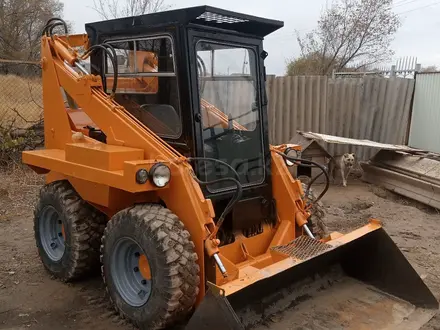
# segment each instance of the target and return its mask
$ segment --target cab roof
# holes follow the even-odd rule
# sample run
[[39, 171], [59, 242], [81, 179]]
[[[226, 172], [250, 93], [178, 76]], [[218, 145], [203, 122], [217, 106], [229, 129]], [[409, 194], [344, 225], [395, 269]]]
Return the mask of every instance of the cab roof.
[[126, 31], [135, 27], [139, 28], [143, 27], [148, 28], [173, 25], [187, 25], [192, 24], [204, 27], [212, 27], [227, 30], [263, 37], [275, 31], [284, 26], [284, 22], [229, 11], [205, 5], [206, 6], [200, 6], [174, 10], [154, 13], [138, 16], [117, 19], [86, 24], [86, 30], [91, 32], [109, 34]]

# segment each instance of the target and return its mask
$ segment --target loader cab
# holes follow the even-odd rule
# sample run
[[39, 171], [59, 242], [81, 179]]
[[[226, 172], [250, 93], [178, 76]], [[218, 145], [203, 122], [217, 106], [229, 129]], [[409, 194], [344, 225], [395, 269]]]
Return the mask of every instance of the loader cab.
[[[116, 49], [118, 60], [118, 87], [115, 99], [142, 122], [178, 151], [186, 156], [212, 158], [224, 161], [235, 169], [244, 188], [243, 201], [236, 206], [237, 213], [241, 213], [241, 226], [248, 228], [250, 224], [242, 214], [247, 214], [256, 223], [271, 217], [270, 204], [272, 197], [270, 174], [270, 156], [268, 134], [267, 98], [265, 90], [265, 71], [264, 60], [268, 54], [264, 51], [262, 41], [266, 35], [282, 27], [282, 22], [245, 15], [207, 6], [189, 8], [88, 24], [86, 29], [92, 44], [109, 43]], [[204, 194], [213, 201], [215, 208], [223, 208], [236, 187], [230, 181], [204, 186]], [[217, 164], [206, 162], [197, 165], [198, 177], [206, 182], [233, 175], [228, 169]], [[109, 91], [114, 75], [112, 67], [103, 56], [95, 55], [91, 62], [94, 73], [104, 73]]]

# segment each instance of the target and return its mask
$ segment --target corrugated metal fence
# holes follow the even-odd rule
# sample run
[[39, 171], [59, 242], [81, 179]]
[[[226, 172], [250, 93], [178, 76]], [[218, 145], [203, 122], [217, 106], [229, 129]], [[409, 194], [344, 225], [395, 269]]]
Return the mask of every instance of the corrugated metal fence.
[[418, 73], [416, 76], [416, 85], [414, 99], [410, 132], [409, 141], [409, 145], [413, 147], [440, 153], [440, 132], [439, 128], [440, 122], [440, 75], [439, 71], [434, 73]]
[[[367, 139], [379, 142], [398, 144], [406, 144], [411, 101], [414, 89], [414, 80], [401, 78], [385, 78], [375, 77], [353, 78], [340, 78], [334, 79], [318, 76], [293, 76], [279, 77], [269, 76], [266, 86], [269, 100], [270, 139], [272, 144], [280, 144], [289, 142], [298, 130], [315, 132], [360, 139]], [[331, 154], [341, 154], [348, 151], [356, 153], [359, 159], [369, 159], [375, 151], [369, 148], [339, 145], [328, 145]]]

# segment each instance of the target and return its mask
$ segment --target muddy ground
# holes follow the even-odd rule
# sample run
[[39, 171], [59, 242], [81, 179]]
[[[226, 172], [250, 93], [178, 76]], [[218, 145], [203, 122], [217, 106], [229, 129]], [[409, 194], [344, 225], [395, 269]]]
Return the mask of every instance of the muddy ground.
[[[83, 282], [66, 285], [50, 277], [43, 268], [38, 258], [33, 237], [32, 218], [32, 210], [41, 180], [30, 173], [24, 172], [17, 175], [1, 175], [0, 180], [0, 329], [93, 329], [124, 330], [132, 328], [117, 317], [103, 296], [103, 287], [99, 277]], [[431, 209], [373, 186], [357, 181], [351, 181], [347, 188], [332, 186], [324, 201], [327, 214], [327, 223], [330, 229], [345, 232], [363, 225], [370, 217], [376, 217], [382, 220], [387, 231], [434, 293], [438, 299], [440, 295], [440, 213], [436, 210]], [[436, 316], [422, 329], [426, 330], [440, 329], [440, 316]]]

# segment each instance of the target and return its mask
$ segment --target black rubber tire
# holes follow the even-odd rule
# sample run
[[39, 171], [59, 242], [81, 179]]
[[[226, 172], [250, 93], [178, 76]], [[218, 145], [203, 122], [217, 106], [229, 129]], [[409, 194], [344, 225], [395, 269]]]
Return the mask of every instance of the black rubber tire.
[[[319, 239], [323, 239], [329, 235], [329, 232], [324, 220], [326, 216], [325, 208], [322, 202], [320, 201], [317, 203], [314, 202], [316, 197], [311, 187], [306, 197], [307, 200], [313, 203], [311, 210], [310, 209], [311, 215], [308, 220], [310, 228], [314, 236]], [[307, 193], [307, 184], [302, 181], [302, 186], [304, 193]]]
[[[162, 329], [180, 322], [191, 312], [199, 291], [200, 284], [198, 258], [189, 234], [184, 225], [171, 211], [159, 205], [153, 204], [142, 204], [119, 212], [109, 221], [103, 237], [101, 246], [102, 274], [108, 294], [116, 309], [123, 318], [127, 319], [140, 329]], [[118, 293], [112, 278], [109, 265], [112, 253], [112, 249], [120, 238], [130, 238], [136, 242], [146, 255], [150, 266], [152, 277], [152, 290], [149, 299], [143, 306], [135, 307], [128, 304]]]
[[[88, 276], [99, 272], [99, 251], [101, 239], [104, 231], [106, 219], [104, 215], [82, 199], [73, 188], [68, 181], [57, 181], [46, 185], [41, 188], [39, 196], [39, 200], [34, 211], [34, 230], [36, 243], [39, 254], [43, 264], [50, 274], [66, 282], [82, 279]], [[42, 210], [47, 206], [52, 206], [58, 213], [64, 227], [65, 235], [65, 250], [63, 256], [59, 261], [55, 262], [47, 255], [42, 246], [40, 234], [40, 225]]]

